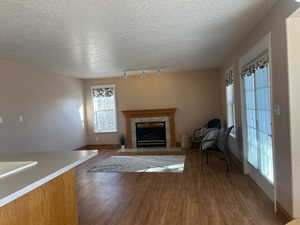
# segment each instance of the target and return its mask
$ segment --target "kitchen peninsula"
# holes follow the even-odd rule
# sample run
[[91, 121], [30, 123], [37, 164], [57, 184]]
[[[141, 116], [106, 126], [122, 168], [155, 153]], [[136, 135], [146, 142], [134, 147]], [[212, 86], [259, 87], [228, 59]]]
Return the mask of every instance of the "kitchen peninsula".
[[8, 154], [0, 155], [0, 163], [15, 162], [36, 162], [36, 164], [17, 172], [4, 177], [0, 178], [0, 225], [77, 225], [78, 223], [76, 194], [75, 181], [75, 167], [97, 155], [97, 151], [74, 151], [72, 152], [47, 152]]

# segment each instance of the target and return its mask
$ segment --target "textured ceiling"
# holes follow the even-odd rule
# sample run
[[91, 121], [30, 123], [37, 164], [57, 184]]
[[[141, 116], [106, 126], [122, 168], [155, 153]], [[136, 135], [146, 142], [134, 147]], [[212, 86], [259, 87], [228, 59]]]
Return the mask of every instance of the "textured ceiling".
[[0, 0], [0, 59], [9, 60], [27, 64], [58, 73], [82, 78], [105, 77], [118, 74], [124, 70], [134, 70], [160, 68], [176, 70], [187, 70], [218, 67], [238, 43], [267, 12], [277, 0], [129, 0], [123, 1], [117, 0]]

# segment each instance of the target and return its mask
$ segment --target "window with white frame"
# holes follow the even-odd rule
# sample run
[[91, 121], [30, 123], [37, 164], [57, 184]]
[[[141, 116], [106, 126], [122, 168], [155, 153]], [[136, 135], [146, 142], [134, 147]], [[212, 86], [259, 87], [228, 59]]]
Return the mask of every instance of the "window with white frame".
[[117, 117], [115, 91], [115, 86], [113, 85], [105, 85], [101, 86], [95, 86], [91, 87], [91, 93], [93, 101], [94, 126], [94, 132], [96, 133], [100, 133], [117, 132]]
[[227, 114], [227, 127], [235, 126], [233, 127], [231, 134], [234, 138], [236, 134], [235, 119], [235, 111], [234, 92], [234, 83], [233, 74], [232, 70], [229, 70], [229, 71], [225, 73], [225, 78], [226, 92], [226, 96]]

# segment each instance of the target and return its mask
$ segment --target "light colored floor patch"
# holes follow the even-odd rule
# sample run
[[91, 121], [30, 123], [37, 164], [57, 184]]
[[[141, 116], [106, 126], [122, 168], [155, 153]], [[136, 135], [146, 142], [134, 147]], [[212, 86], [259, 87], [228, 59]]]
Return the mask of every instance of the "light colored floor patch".
[[117, 151], [119, 152], [182, 152], [182, 149], [180, 148], [133, 148], [131, 149], [121, 149]]
[[103, 160], [99, 162], [99, 164], [89, 169], [88, 172], [151, 172], [178, 173], [182, 173], [184, 169], [185, 157], [184, 155], [180, 156], [113, 156]]

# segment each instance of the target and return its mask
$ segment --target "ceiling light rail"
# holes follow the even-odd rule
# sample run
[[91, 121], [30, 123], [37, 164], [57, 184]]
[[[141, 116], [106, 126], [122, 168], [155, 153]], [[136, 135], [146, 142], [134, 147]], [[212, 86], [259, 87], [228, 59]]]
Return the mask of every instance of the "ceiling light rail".
[[155, 74], [156, 76], [160, 76], [161, 74], [161, 69], [145, 69], [141, 70], [124, 70], [123, 72], [122, 79], [127, 79], [129, 75], [139, 75], [141, 79], [147, 78], [146, 77], [150, 74]]

